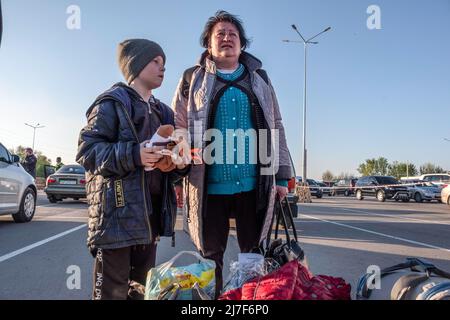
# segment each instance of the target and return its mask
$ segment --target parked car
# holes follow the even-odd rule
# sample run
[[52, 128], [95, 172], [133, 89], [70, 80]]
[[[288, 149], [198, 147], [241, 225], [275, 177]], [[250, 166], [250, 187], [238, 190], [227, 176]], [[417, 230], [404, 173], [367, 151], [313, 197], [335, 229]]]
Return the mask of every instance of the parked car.
[[320, 190], [321, 190], [323, 195], [328, 194], [326, 195], [331, 196], [331, 187], [327, 185], [328, 184], [322, 182], [318, 182], [319, 187], [320, 185]]
[[350, 179], [342, 179], [337, 182], [331, 189], [331, 194], [332, 196], [336, 196], [342, 194], [346, 196], [350, 196], [355, 193], [354, 192], [356, 183], [359, 179], [354, 178]]
[[322, 198], [323, 194], [323, 193], [320, 186], [315, 180], [311, 179], [307, 179], [308, 184], [310, 189], [311, 195], [311, 196], [315, 196], [317, 198]]
[[34, 178], [26, 172], [24, 168], [20, 164], [20, 158], [16, 155], [12, 155], [0, 142], [0, 215], [4, 215], [11, 214], [16, 223], [22, 223], [31, 221], [35, 214], [37, 191]]
[[448, 185], [442, 189], [441, 192], [441, 201], [446, 204], [449, 205], [450, 205], [450, 185]]
[[414, 185], [408, 187], [408, 190], [410, 198], [415, 200], [415, 201], [419, 203], [425, 201], [423, 200], [430, 201], [435, 200], [439, 202], [441, 201], [441, 188], [437, 185], [432, 184], [434, 183], [430, 183], [424, 182], [426, 183], [418, 183]]
[[82, 198], [86, 198], [85, 182], [85, 170], [82, 166], [78, 165], [65, 165], [53, 174], [49, 175], [46, 181], [46, 186], [44, 191], [47, 195], [48, 200], [52, 203], [56, 203], [57, 201], [61, 201], [67, 198], [73, 198], [74, 200], [78, 200]]
[[450, 182], [450, 175], [448, 174], [434, 173], [436, 174], [425, 174], [420, 176], [420, 179], [421, 181], [430, 182], [436, 185], [440, 185], [449, 184]]
[[387, 199], [402, 200], [403, 202], [407, 202], [410, 200], [408, 190], [406, 186], [400, 184], [398, 180], [393, 177], [389, 176], [366, 176], [357, 180], [355, 188], [356, 198], [359, 200], [363, 200], [365, 196], [372, 196], [377, 197], [378, 201], [383, 202]]

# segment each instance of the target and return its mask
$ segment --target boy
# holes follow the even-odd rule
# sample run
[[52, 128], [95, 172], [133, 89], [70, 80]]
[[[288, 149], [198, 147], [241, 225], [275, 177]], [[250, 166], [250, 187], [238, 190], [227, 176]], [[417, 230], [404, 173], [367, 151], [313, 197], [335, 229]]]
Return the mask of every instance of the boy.
[[153, 97], [152, 90], [160, 87], [163, 81], [165, 69], [165, 55], [162, 49], [157, 43], [143, 39], [128, 39], [118, 45], [118, 62], [127, 84], [119, 83], [98, 97], [86, 113], [88, 124], [80, 132], [77, 162], [86, 168], [86, 188], [89, 207], [89, 221], [88, 246], [95, 258], [93, 299], [143, 299], [142, 285], [145, 285], [146, 274], [155, 264], [157, 242], [160, 236], [173, 236], [176, 211], [176, 203], [173, 186], [177, 174], [172, 172], [176, 167], [172, 162], [163, 172], [158, 169], [147, 171], [143, 169], [153, 167], [163, 156], [154, 148], [146, 148], [145, 145], [160, 125], [174, 124], [174, 115], [170, 108]]

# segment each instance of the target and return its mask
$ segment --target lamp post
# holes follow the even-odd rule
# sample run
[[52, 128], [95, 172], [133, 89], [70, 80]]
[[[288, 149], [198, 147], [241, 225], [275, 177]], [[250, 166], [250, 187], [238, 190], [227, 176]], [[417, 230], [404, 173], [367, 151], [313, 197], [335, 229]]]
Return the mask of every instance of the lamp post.
[[1, 4], [1, 0], [0, 1], [0, 47], [1, 45], [2, 36], [3, 30], [3, 20], [2, 11]]
[[34, 153], [35, 139], [35, 135], [36, 129], [44, 128], [46, 126], [43, 126], [38, 123], [37, 124], [36, 126], [30, 125], [26, 123], [24, 124], [32, 128], [33, 128], [34, 132], [33, 130], [33, 144], [32, 148]]
[[304, 38], [297, 28], [295, 24], [291, 25], [291, 26], [301, 38], [301, 41], [283, 40], [283, 42], [294, 43], [303, 43], [304, 47], [304, 88], [303, 111], [303, 157], [302, 155], [303, 160], [302, 181], [307, 184], [307, 160], [306, 137], [306, 130], [307, 102], [306, 104], [307, 98], [306, 82], [307, 76], [307, 50], [308, 44], [318, 44], [318, 42], [311, 41], [320, 35], [332, 29], [329, 27], [321, 32], [307, 40]]

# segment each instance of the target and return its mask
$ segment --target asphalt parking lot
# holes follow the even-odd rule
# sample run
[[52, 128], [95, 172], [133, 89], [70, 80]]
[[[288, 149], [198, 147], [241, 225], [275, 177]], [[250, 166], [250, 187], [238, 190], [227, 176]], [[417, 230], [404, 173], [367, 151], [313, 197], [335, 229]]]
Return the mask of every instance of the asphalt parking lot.
[[[325, 197], [321, 199], [314, 199], [312, 204], [299, 204], [299, 216], [294, 220], [300, 235], [300, 241], [306, 253], [312, 273], [342, 277], [352, 285], [353, 290], [360, 275], [371, 265], [377, 265], [382, 268], [402, 262], [409, 256], [425, 258], [445, 270], [450, 271], [450, 207], [441, 203], [389, 202], [381, 203], [372, 198], [359, 201], [352, 197]], [[61, 203], [49, 204], [44, 194], [39, 193], [36, 215], [32, 222], [27, 224], [15, 224], [9, 216], [0, 216], [0, 299], [89, 299], [92, 281], [91, 277], [93, 260], [85, 246], [86, 236], [87, 206], [84, 202], [66, 200]], [[163, 239], [159, 245], [158, 263], [165, 262], [181, 250], [195, 250], [187, 236], [182, 230], [182, 216], [177, 223], [177, 241], [175, 249], [170, 247], [170, 239]], [[237, 258], [238, 247], [233, 234], [230, 238], [225, 261], [226, 265]], [[78, 271], [80, 275], [79, 286], [74, 287], [73, 276]]]

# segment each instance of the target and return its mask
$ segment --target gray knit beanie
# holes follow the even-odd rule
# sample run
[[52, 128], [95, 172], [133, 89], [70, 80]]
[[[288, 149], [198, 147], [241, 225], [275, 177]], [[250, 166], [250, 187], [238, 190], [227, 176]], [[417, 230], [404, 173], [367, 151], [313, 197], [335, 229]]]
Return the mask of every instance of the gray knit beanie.
[[155, 42], [145, 39], [128, 39], [118, 45], [118, 61], [120, 69], [128, 84], [130, 84], [151, 61], [158, 56], [162, 57], [165, 64], [166, 58], [163, 49]]

